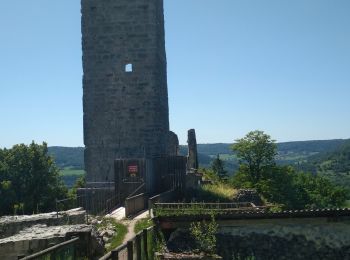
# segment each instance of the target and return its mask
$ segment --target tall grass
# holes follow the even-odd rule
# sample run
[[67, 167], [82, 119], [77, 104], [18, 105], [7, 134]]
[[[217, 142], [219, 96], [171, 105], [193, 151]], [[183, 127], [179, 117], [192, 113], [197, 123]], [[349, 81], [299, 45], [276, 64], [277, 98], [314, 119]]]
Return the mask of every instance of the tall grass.
[[215, 182], [212, 184], [207, 184], [202, 186], [198, 188], [190, 188], [186, 190], [186, 201], [189, 202], [215, 202], [232, 202], [235, 197], [237, 193], [237, 190], [235, 189], [230, 185], [225, 183], [219, 182]]
[[213, 184], [207, 184], [202, 186], [201, 189], [214, 195], [214, 197], [220, 198], [221, 200], [226, 201], [232, 201], [235, 196], [236, 196], [237, 192], [238, 191], [228, 184], [224, 183], [217, 183]]
[[143, 218], [145, 219], [141, 219], [136, 222], [134, 229], [134, 233], [136, 234], [138, 233], [144, 229], [145, 229], [154, 225], [152, 220], [149, 218]]

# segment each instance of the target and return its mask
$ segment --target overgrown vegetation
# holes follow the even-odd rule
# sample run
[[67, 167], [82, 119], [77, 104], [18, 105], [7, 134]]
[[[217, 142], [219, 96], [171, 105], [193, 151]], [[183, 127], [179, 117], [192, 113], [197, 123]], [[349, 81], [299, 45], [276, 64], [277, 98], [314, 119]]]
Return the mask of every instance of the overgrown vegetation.
[[149, 218], [144, 218], [146, 219], [141, 219], [137, 221], [134, 227], [134, 233], [136, 234], [143, 230], [144, 229], [146, 229], [154, 225], [151, 219]]
[[290, 166], [277, 166], [275, 162], [276, 150], [276, 146], [273, 145], [274, 141], [267, 135], [260, 131], [256, 131], [248, 134], [245, 138], [237, 140], [237, 142], [233, 147], [240, 159], [240, 167], [238, 171], [231, 180], [232, 185], [237, 188], [254, 188], [270, 202], [277, 204], [283, 208], [293, 209], [314, 208], [339, 207], [345, 204], [347, 193], [346, 189], [334, 184], [326, 178], [308, 173], [298, 172]]
[[108, 241], [109, 245], [106, 249], [107, 251], [108, 252], [122, 244], [123, 241], [125, 236], [127, 233], [127, 227], [123, 224], [116, 221], [115, 219], [111, 218], [103, 218], [101, 223], [97, 226], [99, 230], [100, 229], [106, 229], [110, 227], [108, 226], [112, 226], [115, 232], [116, 232], [114, 236]]
[[209, 254], [215, 254], [216, 250], [216, 235], [218, 227], [218, 224], [216, 223], [214, 215], [212, 213], [211, 217], [211, 221], [209, 222], [204, 221], [200, 222], [195, 222], [190, 224], [190, 232], [195, 241], [197, 248], [198, 252], [203, 252]]
[[210, 208], [208, 208], [207, 203], [208, 202], [204, 202], [200, 203], [189, 203], [182, 207], [174, 208], [167, 208], [159, 206], [153, 208], [155, 216], [165, 217], [166, 216], [178, 216], [199, 215], [215, 215], [220, 212], [222, 213], [220, 209]]
[[185, 196], [185, 200], [188, 202], [231, 202], [236, 195], [237, 191], [234, 187], [227, 182], [227, 176], [221, 176], [216, 173], [211, 169], [202, 169], [198, 170], [203, 174], [204, 179], [208, 181], [208, 183], [201, 186], [201, 187], [194, 189], [187, 189]]
[[226, 183], [219, 182], [217, 183], [211, 184], [207, 184], [202, 186], [201, 189], [205, 192], [212, 195], [213, 197], [218, 199], [214, 202], [232, 202], [237, 192], [237, 190], [235, 189], [230, 185]]

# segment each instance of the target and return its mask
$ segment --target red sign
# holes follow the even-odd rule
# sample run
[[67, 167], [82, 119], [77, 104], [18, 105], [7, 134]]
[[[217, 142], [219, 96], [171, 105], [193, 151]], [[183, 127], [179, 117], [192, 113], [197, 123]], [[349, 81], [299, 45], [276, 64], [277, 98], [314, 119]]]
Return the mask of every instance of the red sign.
[[130, 175], [135, 176], [138, 172], [138, 166], [136, 165], [132, 165], [128, 166], [128, 171]]

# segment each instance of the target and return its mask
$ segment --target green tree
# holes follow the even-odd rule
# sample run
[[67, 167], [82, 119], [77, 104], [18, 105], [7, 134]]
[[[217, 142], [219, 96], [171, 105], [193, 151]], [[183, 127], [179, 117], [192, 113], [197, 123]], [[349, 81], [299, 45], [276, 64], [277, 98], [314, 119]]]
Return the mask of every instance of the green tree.
[[47, 154], [47, 143], [40, 145], [33, 142], [29, 146], [22, 144], [13, 146], [11, 149], [0, 149], [0, 192], [1, 198], [5, 198], [5, 202], [1, 199], [0, 206], [0, 214], [9, 214], [13, 213], [14, 209], [19, 210], [25, 213], [42, 212], [55, 209], [55, 199], [65, 198], [67, 195], [67, 191], [59, 176], [59, 170], [55, 165], [53, 159]]
[[278, 205], [283, 208], [293, 209], [314, 208], [339, 207], [344, 205], [346, 199], [347, 191], [343, 188], [334, 184], [328, 179], [318, 175], [301, 172], [297, 172], [292, 166], [279, 166], [275, 165], [276, 146], [274, 141], [267, 135], [260, 131], [255, 131], [249, 133], [245, 138], [237, 140], [233, 147], [236, 152], [241, 164], [238, 171], [231, 180], [231, 182], [235, 188], [255, 188], [267, 201]]
[[211, 168], [214, 173], [218, 176], [220, 180], [227, 180], [228, 177], [227, 172], [224, 168], [224, 161], [220, 159], [219, 153], [216, 158], [213, 161], [211, 165]]
[[272, 140], [270, 136], [261, 131], [256, 130], [248, 133], [244, 138], [237, 139], [235, 144], [233, 144], [232, 149], [236, 154], [240, 162], [240, 166], [243, 166], [249, 173], [252, 177], [254, 183], [258, 183], [260, 180], [264, 169], [275, 166], [275, 157], [277, 153], [277, 147], [274, 140]]

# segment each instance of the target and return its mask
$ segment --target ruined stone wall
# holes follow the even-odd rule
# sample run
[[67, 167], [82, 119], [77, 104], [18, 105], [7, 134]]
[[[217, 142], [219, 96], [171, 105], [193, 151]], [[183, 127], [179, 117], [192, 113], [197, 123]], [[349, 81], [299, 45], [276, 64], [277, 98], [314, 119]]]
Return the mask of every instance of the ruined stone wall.
[[[221, 256], [224, 260], [287, 260], [291, 259], [296, 260], [312, 259], [323, 260], [341, 260], [350, 259], [350, 216], [341, 216], [343, 211], [339, 210], [333, 213], [333, 217], [322, 217], [294, 218], [285, 216], [282, 218], [260, 218], [234, 219], [224, 215], [217, 220], [219, 226], [216, 235], [216, 253]], [[196, 247], [194, 238], [190, 235], [189, 228], [190, 224], [199, 220], [198, 218], [191, 219], [190, 215], [180, 221], [179, 217], [160, 218], [161, 227], [167, 238], [167, 247], [169, 251], [175, 253], [192, 252]], [[320, 210], [316, 210], [315, 215], [320, 212]], [[248, 214], [254, 216], [253, 211]], [[330, 211], [324, 210], [324, 214]], [[299, 215], [304, 212], [298, 212]]]
[[168, 135], [168, 139], [167, 154], [173, 156], [178, 156], [179, 154], [179, 141], [178, 137], [174, 132], [170, 131]]
[[0, 260], [16, 260], [20, 257], [31, 255], [68, 240], [75, 236], [80, 238], [76, 245], [78, 256], [92, 256], [96, 254], [100, 255], [103, 254], [103, 244], [95, 231], [93, 226], [85, 224], [85, 211], [80, 208], [59, 212], [45, 213], [33, 215], [13, 216], [5, 216], [0, 218]]
[[189, 170], [194, 169], [198, 169], [198, 162], [197, 145], [195, 129], [191, 129], [189, 130], [188, 131], [188, 141], [187, 139], [188, 145], [188, 156], [187, 169]]
[[326, 260], [330, 259], [339, 260], [350, 259], [350, 225], [349, 221], [330, 222], [324, 221], [304, 221], [277, 222], [261, 221], [260, 222], [247, 224], [236, 223], [236, 226], [226, 227], [220, 227], [217, 239], [217, 252], [225, 259], [259, 259], [264, 260], [279, 259], [293, 259], [297, 260], [310, 259], [322, 259]]
[[138, 158], [158, 156], [166, 154], [169, 125], [164, 27], [163, 0], [82, 0], [82, 19], [83, 75], [84, 138], [85, 148], [85, 164], [88, 182], [97, 181], [114, 181], [113, 166], [114, 158]]
[[0, 217], [0, 239], [11, 236], [19, 232], [23, 229], [36, 225], [40, 225], [55, 226], [69, 224], [81, 224], [85, 223], [85, 219], [86, 213], [82, 208], [77, 208], [70, 210], [66, 211], [62, 211], [57, 214], [57, 212], [45, 213], [33, 215], [24, 215], [6, 216]]

